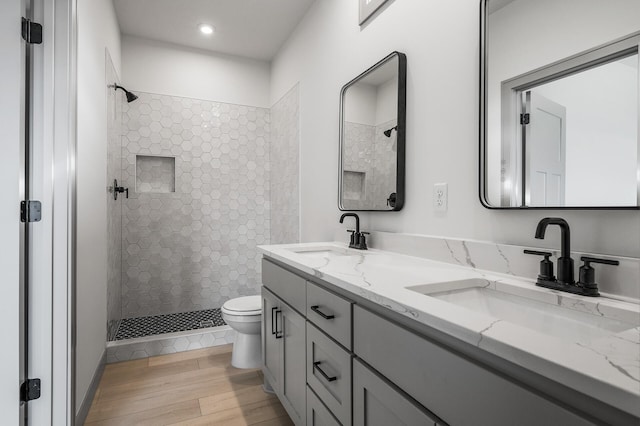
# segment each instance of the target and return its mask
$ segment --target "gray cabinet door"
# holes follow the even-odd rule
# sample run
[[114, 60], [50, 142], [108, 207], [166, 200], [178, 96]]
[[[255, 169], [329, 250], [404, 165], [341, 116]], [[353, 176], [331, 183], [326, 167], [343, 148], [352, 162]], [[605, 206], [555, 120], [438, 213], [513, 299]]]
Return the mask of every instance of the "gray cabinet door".
[[280, 368], [281, 362], [280, 347], [280, 343], [276, 336], [275, 329], [276, 315], [281, 315], [278, 312], [280, 303], [276, 297], [270, 292], [266, 288], [262, 287], [262, 304], [263, 308], [261, 337], [262, 341], [262, 353], [263, 365], [262, 369], [263, 373], [276, 393], [278, 393], [280, 386]]
[[307, 385], [307, 426], [340, 426], [340, 424], [310, 388]]
[[276, 314], [279, 328], [278, 333], [281, 343], [281, 375], [280, 388], [278, 394], [283, 405], [296, 425], [304, 425], [306, 421], [306, 362], [305, 343], [306, 337], [305, 318], [287, 305], [282, 302], [280, 314]]
[[425, 410], [414, 403], [368, 368], [357, 359], [353, 363], [353, 426], [386, 426], [390, 425], [399, 426], [416, 426], [435, 425], [435, 419]]

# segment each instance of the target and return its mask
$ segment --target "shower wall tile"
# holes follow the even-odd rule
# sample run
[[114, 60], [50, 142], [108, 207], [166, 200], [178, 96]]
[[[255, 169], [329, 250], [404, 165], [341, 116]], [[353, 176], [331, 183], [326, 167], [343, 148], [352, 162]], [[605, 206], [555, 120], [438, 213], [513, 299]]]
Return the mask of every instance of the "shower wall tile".
[[271, 194], [271, 243], [275, 244], [299, 242], [299, 144], [300, 140], [299, 119], [299, 85], [297, 84], [271, 107], [272, 129], [271, 133], [270, 154], [271, 171], [270, 176]]
[[396, 126], [397, 120], [394, 119], [376, 126], [375, 135], [375, 142], [373, 166], [374, 173], [371, 185], [371, 193], [374, 201], [375, 199], [374, 209], [388, 209], [387, 200], [392, 193], [396, 192], [397, 150], [397, 141], [396, 143], [397, 132], [393, 131], [390, 137], [384, 136], [384, 131]]
[[[190, 311], [220, 307], [229, 298], [258, 294], [261, 281], [260, 257], [255, 246], [270, 242], [270, 178], [269, 153], [270, 113], [268, 109], [137, 92], [139, 100], [123, 106], [122, 186], [129, 187], [130, 198], [123, 201], [123, 232], [122, 317], [131, 317]], [[135, 192], [137, 155], [175, 157], [175, 192]], [[162, 182], [169, 182], [169, 176], [160, 176]]]
[[384, 131], [395, 126], [396, 120], [392, 120], [374, 126], [345, 121], [344, 130], [345, 148], [343, 152], [344, 171], [347, 176], [343, 176], [343, 205], [348, 209], [362, 209], [385, 210], [390, 209], [386, 202], [392, 192], [396, 192], [396, 132], [392, 132], [391, 137], [384, 136]]
[[[113, 199], [113, 180], [117, 178], [119, 185], [122, 180], [121, 159], [122, 117], [123, 91], [117, 91], [111, 88], [107, 88], [107, 166], [107, 178], [110, 185], [110, 189], [107, 194], [107, 227], [108, 235], [107, 302], [108, 336], [113, 333], [121, 316], [121, 286], [122, 264], [122, 209], [123, 197], [118, 197], [118, 201]], [[119, 81], [109, 53], [106, 51], [106, 86], [111, 85]]]
[[371, 193], [374, 170], [374, 152], [375, 144], [371, 142], [375, 140], [375, 126], [349, 122], [345, 122], [344, 127], [343, 164], [344, 171], [349, 173], [351, 177], [358, 176], [358, 179], [352, 178], [343, 179], [343, 193], [345, 196], [343, 200], [343, 206], [347, 209], [370, 209], [375, 195]]

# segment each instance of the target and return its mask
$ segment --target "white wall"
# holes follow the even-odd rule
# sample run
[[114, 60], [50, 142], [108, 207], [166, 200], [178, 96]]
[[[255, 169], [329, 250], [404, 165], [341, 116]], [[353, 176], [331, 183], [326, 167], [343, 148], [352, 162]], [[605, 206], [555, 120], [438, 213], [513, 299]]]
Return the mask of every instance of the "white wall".
[[3, 183], [3, 197], [0, 208], [0, 268], [2, 275], [0, 282], [0, 322], [2, 326], [3, 349], [0, 353], [0, 411], [2, 418], [2, 423], [14, 425], [19, 423], [19, 401], [17, 393], [20, 378], [18, 366], [20, 361], [19, 334], [20, 305], [19, 300], [19, 234], [20, 224], [17, 206], [20, 201], [19, 187], [20, 141], [22, 130], [20, 123], [21, 75], [21, 57], [20, 18], [22, 14], [21, 2], [17, 0], [0, 2], [0, 54], [3, 59], [0, 69], [0, 80], [6, 83], [0, 101], [0, 135], [2, 146], [2, 154], [0, 158], [0, 178]]
[[77, 164], [77, 302], [76, 397], [77, 409], [83, 400], [106, 346], [107, 296], [107, 178], [106, 174], [107, 158], [107, 125], [106, 97], [107, 89], [105, 79], [105, 48], [109, 51], [116, 70], [120, 73], [120, 35], [112, 0], [86, 0], [78, 3], [78, 35]]
[[[559, 215], [567, 219], [572, 227], [573, 248], [584, 251], [633, 256], [640, 256], [640, 213], [635, 211], [495, 211], [484, 208], [478, 200], [478, 139], [479, 9], [477, 0], [463, 0], [440, 2], [409, 0], [391, 2], [376, 19], [363, 28], [358, 28], [358, 2], [339, 0], [322, 0], [315, 3], [273, 62], [271, 100], [278, 100], [295, 82], [300, 81], [301, 147], [301, 241], [332, 240], [339, 216], [337, 207], [338, 111], [340, 88], [360, 72], [395, 50], [406, 53], [408, 62], [407, 97], [407, 200], [404, 209], [397, 213], [363, 213], [363, 227], [378, 230], [470, 238], [525, 245], [558, 247], [560, 232], [549, 232], [546, 241], [533, 239], [536, 223], [544, 216]], [[437, 214], [432, 207], [432, 186], [438, 182], [448, 182], [449, 208], [445, 214]]]
[[398, 83], [397, 79], [392, 79], [377, 87], [376, 100], [376, 115], [375, 124], [377, 125], [382, 124], [397, 118], [397, 111], [398, 99], [397, 95]]
[[376, 125], [376, 121], [377, 91], [375, 86], [363, 83], [358, 83], [349, 87], [345, 93], [344, 106], [344, 119], [348, 122], [374, 126]]
[[267, 108], [271, 106], [269, 95], [270, 69], [268, 62], [215, 53], [207, 51], [129, 36], [123, 36], [122, 47], [122, 84], [130, 90], [207, 100]]

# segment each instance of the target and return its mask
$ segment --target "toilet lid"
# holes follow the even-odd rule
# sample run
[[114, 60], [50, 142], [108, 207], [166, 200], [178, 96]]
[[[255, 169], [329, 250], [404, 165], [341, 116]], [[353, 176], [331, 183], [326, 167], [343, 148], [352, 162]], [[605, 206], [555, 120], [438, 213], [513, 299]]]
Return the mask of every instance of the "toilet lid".
[[223, 309], [232, 313], [234, 312], [246, 314], [254, 314], [261, 313], [262, 308], [262, 304], [261, 297], [258, 295], [254, 296], [248, 296], [231, 299], [223, 304], [222, 309]]

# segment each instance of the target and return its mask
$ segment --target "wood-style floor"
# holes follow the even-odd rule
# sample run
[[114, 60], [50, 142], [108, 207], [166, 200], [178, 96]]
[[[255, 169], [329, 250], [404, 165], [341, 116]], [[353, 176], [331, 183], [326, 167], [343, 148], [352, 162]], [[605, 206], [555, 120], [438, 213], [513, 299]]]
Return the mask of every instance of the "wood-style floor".
[[231, 345], [215, 347], [112, 364], [106, 366], [85, 424], [89, 426], [102, 425], [247, 425], [274, 426], [293, 424], [275, 395], [265, 393], [262, 389], [263, 377], [261, 371], [237, 369], [231, 366]]

